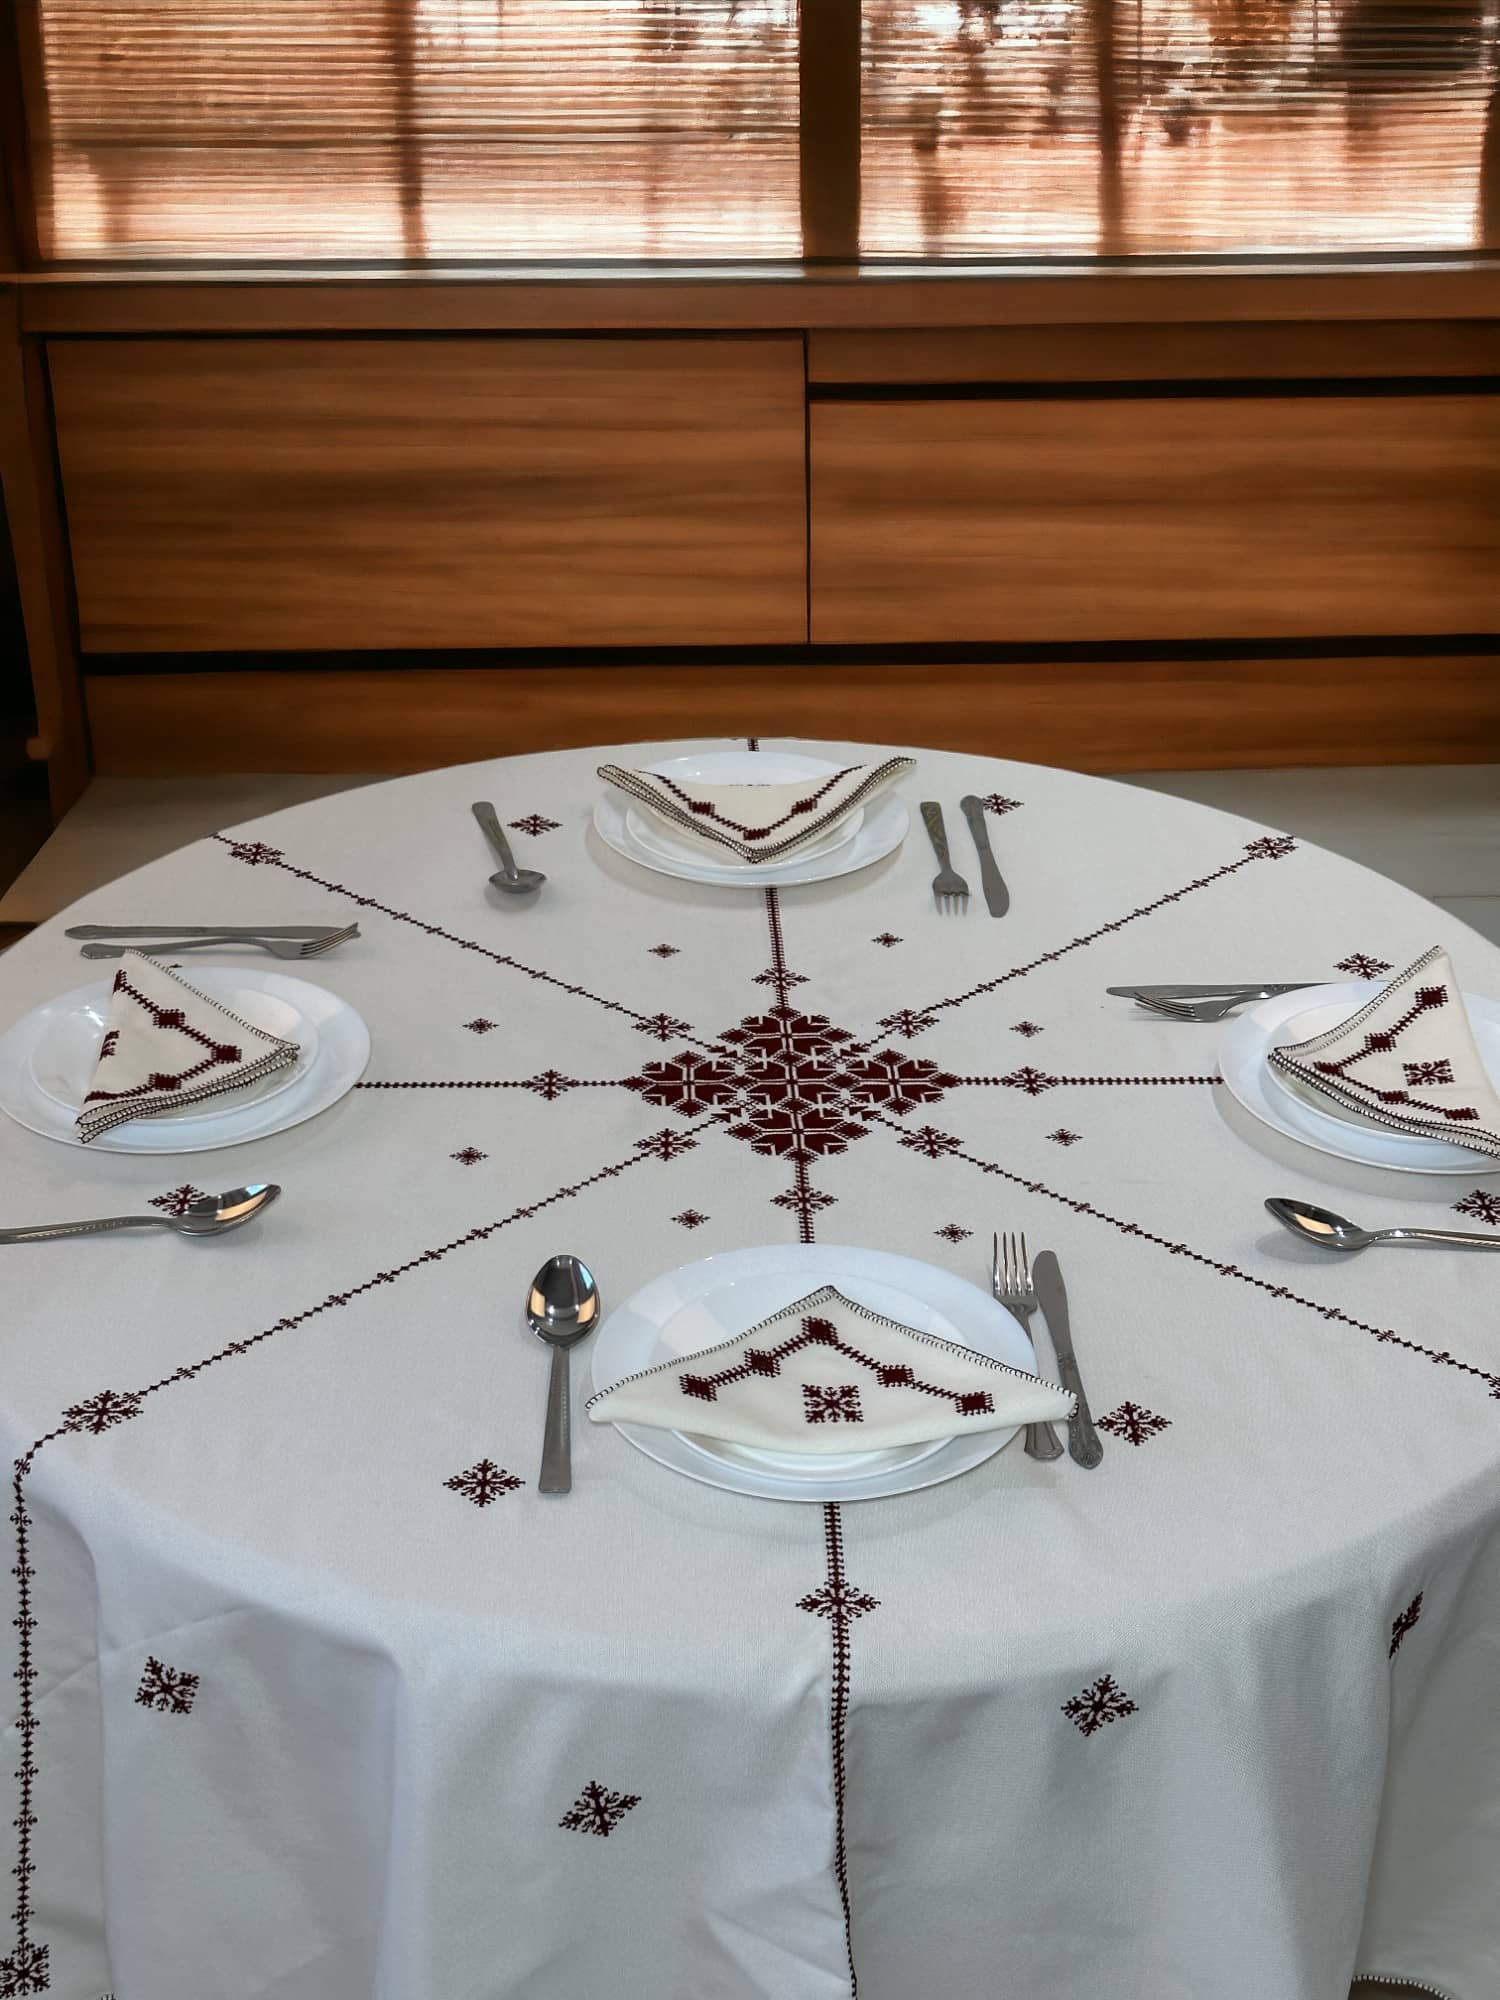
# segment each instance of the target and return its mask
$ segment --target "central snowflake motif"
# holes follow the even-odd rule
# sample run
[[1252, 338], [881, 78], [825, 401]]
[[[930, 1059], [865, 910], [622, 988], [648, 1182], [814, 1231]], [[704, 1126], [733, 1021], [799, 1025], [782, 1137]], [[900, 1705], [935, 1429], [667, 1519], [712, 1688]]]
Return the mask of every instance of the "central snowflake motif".
[[486, 1457], [472, 1466], [444, 1481], [445, 1488], [461, 1494], [479, 1508], [486, 1507], [505, 1495], [520, 1488], [524, 1481]]
[[841, 1578], [824, 1584], [798, 1601], [798, 1608], [842, 1626], [880, 1607], [879, 1601]]
[[186, 1215], [194, 1202], [206, 1198], [204, 1191], [189, 1183], [184, 1183], [160, 1195], [150, 1198], [150, 1205], [164, 1211], [171, 1216], [178, 1217]]
[[1336, 964], [1335, 969], [1360, 979], [1373, 979], [1393, 969], [1390, 962], [1383, 961], [1364, 953], [1356, 952]]
[[199, 1686], [199, 1675], [166, 1666], [151, 1655], [147, 1661], [135, 1697], [137, 1704], [160, 1713], [190, 1714]]
[[1086, 1737], [1122, 1717], [1137, 1713], [1137, 1705], [1107, 1673], [1062, 1705], [1062, 1712]]
[[873, 1051], [824, 1017], [781, 1005], [745, 1019], [721, 1035], [719, 1048], [704, 1052], [684, 1048], [625, 1081], [649, 1103], [692, 1119], [713, 1111], [728, 1114], [726, 1130], [757, 1152], [800, 1162], [841, 1153], [867, 1133], [869, 1117], [877, 1113], [901, 1114], [939, 1100], [960, 1081], [933, 1061], [911, 1057], [892, 1047]]
[[590, 1781], [559, 1823], [561, 1829], [585, 1832], [607, 1838], [628, 1812], [640, 1803], [640, 1795], [633, 1795], [607, 1789], [595, 1781]]
[[14, 1954], [0, 1960], [0, 2000], [22, 2000], [22, 1996], [42, 1995], [50, 1991], [49, 1946], [23, 1943]]

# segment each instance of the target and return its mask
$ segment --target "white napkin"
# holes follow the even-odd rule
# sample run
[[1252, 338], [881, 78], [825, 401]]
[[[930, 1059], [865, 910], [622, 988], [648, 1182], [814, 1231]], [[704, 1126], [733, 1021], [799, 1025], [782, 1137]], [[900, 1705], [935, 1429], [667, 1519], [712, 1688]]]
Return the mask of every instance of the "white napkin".
[[863, 1451], [1070, 1416], [1075, 1400], [1072, 1394], [1035, 1376], [933, 1335], [916, 1332], [824, 1287], [727, 1342], [629, 1376], [587, 1401], [587, 1415], [596, 1423], [631, 1422], [718, 1438], [755, 1448], [823, 1454]]
[[1375, 1123], [1422, 1138], [1436, 1138], [1500, 1156], [1500, 1098], [1483, 1065], [1447, 953], [1436, 946], [1412, 964], [1347, 1021], [1304, 1042], [1271, 1049], [1267, 1058], [1274, 1068], [1306, 1088]]
[[879, 764], [848, 767], [826, 776], [772, 784], [726, 784], [689, 782], [607, 764], [598, 768], [598, 774], [645, 808], [672, 831], [711, 852], [727, 851], [748, 864], [780, 861], [805, 846], [854, 809], [869, 802], [916, 763], [911, 757], [893, 757]]
[[117, 1125], [237, 1091], [297, 1061], [298, 1045], [258, 1030], [206, 997], [148, 955], [132, 950], [125, 955], [115, 979], [107, 1024], [92, 1082], [76, 1121], [83, 1144]]

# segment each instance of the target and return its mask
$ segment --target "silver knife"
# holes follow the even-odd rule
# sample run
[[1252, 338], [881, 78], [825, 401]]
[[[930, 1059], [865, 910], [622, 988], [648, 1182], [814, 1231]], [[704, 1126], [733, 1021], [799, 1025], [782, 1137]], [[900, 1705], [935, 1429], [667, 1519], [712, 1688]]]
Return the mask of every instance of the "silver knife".
[[1069, 1453], [1081, 1467], [1095, 1468], [1103, 1457], [1103, 1447], [1093, 1423], [1074, 1354], [1066, 1294], [1058, 1260], [1053, 1252], [1043, 1251], [1033, 1263], [1033, 1282], [1052, 1340], [1062, 1385], [1077, 1397], [1076, 1409], [1068, 1421]]
[[1300, 982], [1281, 984], [1266, 984], [1254, 982], [1225, 982], [1217, 984], [1154, 984], [1140, 983], [1129, 986], [1110, 986], [1105, 989], [1107, 994], [1118, 997], [1136, 997], [1143, 994], [1158, 998], [1186, 999], [1224, 997], [1234, 993], [1259, 995], [1268, 998], [1304, 989], [1318, 982]]
[[988, 909], [993, 918], [1003, 916], [1009, 909], [1009, 894], [991, 850], [983, 803], [976, 795], [966, 795], [960, 802], [960, 807], [967, 821], [979, 856], [981, 880]]
[[64, 932], [68, 938], [86, 940], [204, 936], [260, 937], [317, 939], [343, 927], [335, 921], [318, 925], [250, 925], [185, 926], [174, 924], [151, 926], [121, 926], [86, 924], [70, 927]]

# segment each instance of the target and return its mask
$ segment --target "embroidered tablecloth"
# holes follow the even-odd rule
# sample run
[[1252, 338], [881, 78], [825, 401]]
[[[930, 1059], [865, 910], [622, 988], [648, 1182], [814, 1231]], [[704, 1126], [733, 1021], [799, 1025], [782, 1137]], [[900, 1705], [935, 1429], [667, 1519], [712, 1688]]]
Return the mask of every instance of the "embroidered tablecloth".
[[[0, 2000], [584, 2000], [995, 2000], [1335, 2000], [1356, 1968], [1475, 2000], [1499, 1991], [1500, 1332], [1490, 1266], [1455, 1255], [1384, 1251], [1335, 1262], [1277, 1232], [1261, 1200], [1296, 1192], [1380, 1226], [1418, 1213], [1500, 1231], [1500, 1178], [1403, 1179], [1326, 1160], [1247, 1123], [1215, 1080], [1215, 1030], [1165, 1023], [1103, 993], [1126, 979], [1377, 975], [1443, 943], [1467, 987], [1500, 994], [1500, 954], [1430, 905], [1349, 863], [1231, 816], [1061, 772], [925, 751], [903, 790], [921, 799], [980, 794], [1015, 902], [1007, 919], [938, 917], [919, 825], [901, 853], [853, 878], [774, 893], [685, 886], [619, 860], [589, 830], [599, 761], [636, 765], [681, 746], [641, 745], [503, 760], [340, 795], [203, 841], [86, 900], [69, 919], [359, 920], [360, 939], [306, 970], [365, 1014], [375, 1049], [365, 1084], [316, 1121], [235, 1151], [167, 1161], [83, 1152], [0, 1128], [7, 1221], [114, 1212], [262, 1177], [286, 1190], [262, 1225], [208, 1245], [157, 1235], [8, 1250], [0, 1438], [15, 1466], [4, 1582], [6, 1909]], [[936, 1262], [982, 1283], [995, 1226], [1059, 1251], [1105, 1457], [1095, 1473], [1006, 1451], [952, 1484], [863, 1505], [779, 1506], [691, 1484], [579, 1420], [570, 1498], [535, 1490], [548, 1355], [518, 1324], [526, 1279], [557, 1248], [585, 1254], [610, 1303], [674, 1263], [758, 1241], [868, 1244]], [[0, 961], [0, 1026], [84, 977], [59, 918]], [[488, 795], [549, 885], [535, 908], [497, 899], [468, 802]]]

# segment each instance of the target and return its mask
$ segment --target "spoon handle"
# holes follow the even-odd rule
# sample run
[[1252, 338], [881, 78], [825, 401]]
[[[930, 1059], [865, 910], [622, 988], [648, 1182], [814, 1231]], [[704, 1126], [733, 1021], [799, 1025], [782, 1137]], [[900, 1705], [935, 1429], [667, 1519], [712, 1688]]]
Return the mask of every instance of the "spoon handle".
[[28, 1242], [90, 1235], [146, 1226], [171, 1226], [164, 1217], [120, 1216], [74, 1222], [5, 1229], [0, 1230], [0, 1244]]
[[565, 1346], [553, 1345], [542, 1458], [538, 1489], [542, 1493], [568, 1493], [571, 1488], [570, 1413], [570, 1360]]
[[471, 809], [475, 818], [499, 857], [506, 875], [513, 880], [517, 879], [518, 871], [512, 850], [492, 804], [486, 800], [472, 803]]
[[1383, 1233], [1389, 1240], [1439, 1243], [1452, 1247], [1472, 1248], [1486, 1250], [1500, 1250], [1500, 1237], [1488, 1237], [1472, 1232], [1416, 1227], [1399, 1227]]

